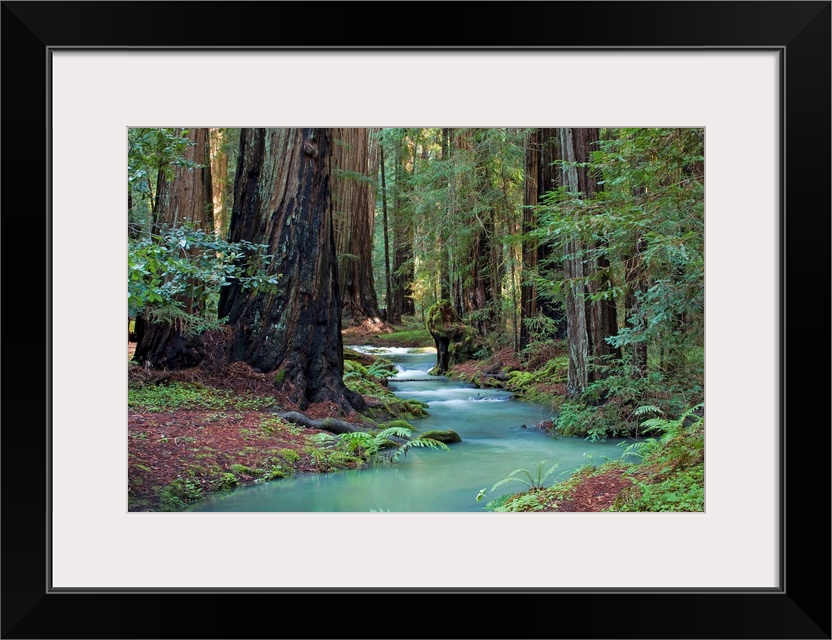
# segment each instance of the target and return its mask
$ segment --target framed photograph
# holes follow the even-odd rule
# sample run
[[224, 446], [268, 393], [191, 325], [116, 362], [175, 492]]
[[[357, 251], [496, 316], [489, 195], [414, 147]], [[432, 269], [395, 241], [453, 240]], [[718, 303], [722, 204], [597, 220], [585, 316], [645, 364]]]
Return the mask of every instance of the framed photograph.
[[[467, 635], [521, 637], [694, 638], [830, 638], [829, 423], [816, 406], [829, 392], [828, 365], [802, 356], [824, 346], [814, 327], [829, 321], [812, 297], [828, 300], [830, 188], [830, 2], [814, 2], [259, 3], [3, 2], [5, 292], [7, 345], [26, 346], [6, 357], [6, 416], [3, 453], [2, 635], [7, 638], [120, 637], [351, 637], [434, 636], [439, 619], [421, 612], [376, 632], [370, 611], [389, 603], [449, 605], [447, 598], [465, 598]], [[126, 505], [126, 376], [124, 357], [125, 175], [128, 128], [135, 126], [248, 127], [697, 127], [705, 131], [705, 393], [708, 404], [704, 513], [133, 513]], [[295, 614], [300, 605], [313, 608], [310, 620]]]

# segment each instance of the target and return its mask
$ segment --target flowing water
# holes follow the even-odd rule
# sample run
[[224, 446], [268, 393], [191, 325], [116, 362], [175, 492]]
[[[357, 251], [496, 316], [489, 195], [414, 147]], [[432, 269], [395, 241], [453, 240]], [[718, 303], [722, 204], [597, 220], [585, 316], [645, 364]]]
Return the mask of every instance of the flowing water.
[[[402, 398], [415, 398], [428, 403], [429, 417], [409, 420], [419, 432], [435, 429], [452, 429], [461, 436], [462, 442], [449, 445], [450, 451], [412, 448], [395, 463], [326, 474], [302, 474], [209, 497], [194, 507], [193, 511], [285, 512], [467, 512], [484, 511], [487, 500], [506, 494], [526, 491], [526, 485], [513, 481], [491, 492], [493, 485], [518, 469], [527, 469], [536, 480], [539, 463], [545, 460], [544, 472], [557, 463], [557, 469], [544, 481], [546, 486], [569, 475], [586, 463], [598, 464], [621, 456], [620, 440], [593, 443], [580, 438], [555, 437], [535, 427], [538, 423], [552, 417], [551, 410], [535, 404], [517, 400], [507, 390], [477, 389], [473, 385], [440, 377], [430, 377], [427, 372], [435, 363], [435, 349], [357, 347], [362, 351], [378, 354], [394, 362], [399, 369], [398, 375], [390, 380], [389, 389]], [[487, 490], [486, 500], [477, 501], [475, 497], [482, 488]]]

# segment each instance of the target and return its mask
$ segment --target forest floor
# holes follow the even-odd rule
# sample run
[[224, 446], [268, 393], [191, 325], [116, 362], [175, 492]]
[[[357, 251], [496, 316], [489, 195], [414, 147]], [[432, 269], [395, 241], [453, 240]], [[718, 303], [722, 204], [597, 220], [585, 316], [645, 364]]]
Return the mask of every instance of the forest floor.
[[[133, 511], [179, 511], [211, 494], [221, 493], [236, 487], [268, 481], [300, 473], [320, 473], [359, 466], [362, 461], [314, 438], [321, 430], [286, 423], [275, 415], [279, 411], [298, 411], [298, 407], [277, 391], [268, 375], [254, 372], [246, 365], [234, 362], [221, 377], [198, 367], [176, 372], [148, 371], [129, 360], [129, 387], [139, 401], [131, 400], [128, 409], [128, 510]], [[601, 511], [612, 506], [618, 493], [632, 482], [618, 468], [599, 475], [587, 476], [536, 509], [546, 511]], [[312, 404], [302, 412], [314, 421], [330, 417], [372, 427], [373, 421], [357, 413], [346, 416], [332, 404]], [[355, 332], [344, 334], [344, 344], [378, 344], [378, 334]], [[458, 367], [458, 373], [470, 375], [495, 369], [493, 362], [469, 363]], [[398, 341], [394, 337], [387, 346], [414, 347], [413, 342]], [[136, 343], [128, 343], [128, 355], [131, 359]], [[505, 359], [512, 356], [507, 352], [500, 354]]]

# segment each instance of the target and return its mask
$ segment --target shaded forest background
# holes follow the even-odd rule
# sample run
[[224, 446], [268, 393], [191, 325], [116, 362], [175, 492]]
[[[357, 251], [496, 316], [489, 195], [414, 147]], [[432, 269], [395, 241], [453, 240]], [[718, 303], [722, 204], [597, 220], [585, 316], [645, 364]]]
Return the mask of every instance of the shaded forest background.
[[128, 130], [129, 329], [137, 344], [135, 360], [149, 368], [179, 369], [214, 362], [245, 362], [258, 371], [274, 374], [275, 384], [291, 391], [299, 405], [330, 400], [346, 412], [363, 409], [363, 399], [344, 385], [342, 332], [385, 333], [418, 323], [451, 338], [449, 367], [511, 351], [526, 367], [513, 378], [517, 389], [538, 382], [562, 382], [556, 394], [561, 434], [595, 437], [637, 432], [639, 421], [652, 415], [677, 415], [704, 400], [704, 133], [703, 129], [489, 128], [198, 129], [146, 128]]

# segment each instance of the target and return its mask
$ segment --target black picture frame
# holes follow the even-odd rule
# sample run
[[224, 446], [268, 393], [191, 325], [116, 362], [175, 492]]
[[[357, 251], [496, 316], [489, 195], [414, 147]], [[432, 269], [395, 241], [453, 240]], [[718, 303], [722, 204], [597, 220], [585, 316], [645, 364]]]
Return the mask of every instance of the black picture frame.
[[[2, 502], [2, 638], [494, 637], [544, 638], [830, 638], [830, 428], [824, 401], [830, 391], [828, 359], [814, 353], [829, 344], [819, 333], [829, 322], [830, 210], [830, 2], [327, 2], [2, 2], [3, 171], [3, 297], [7, 304], [3, 327], [8, 349], [3, 361]], [[65, 47], [95, 49], [138, 47], [209, 49], [217, 47], [338, 48], [460, 48], [480, 51], [494, 48], [751, 49], [779, 50], [782, 75], [781, 317], [781, 584], [775, 590], [573, 590], [310, 590], [306, 592], [103, 590], [58, 593], [50, 588], [48, 555], [50, 458], [48, 444], [51, 378], [51, 295], [48, 269], [52, 243], [61, 241], [50, 236], [49, 109], [50, 51]], [[95, 283], [79, 273], [79, 308]], [[403, 29], [400, 21], [419, 11], [424, 16], [418, 29]], [[295, 29], [280, 25], [293, 16], [299, 21]], [[674, 560], [684, 563], [684, 548]], [[788, 379], [793, 393], [786, 403]]]

